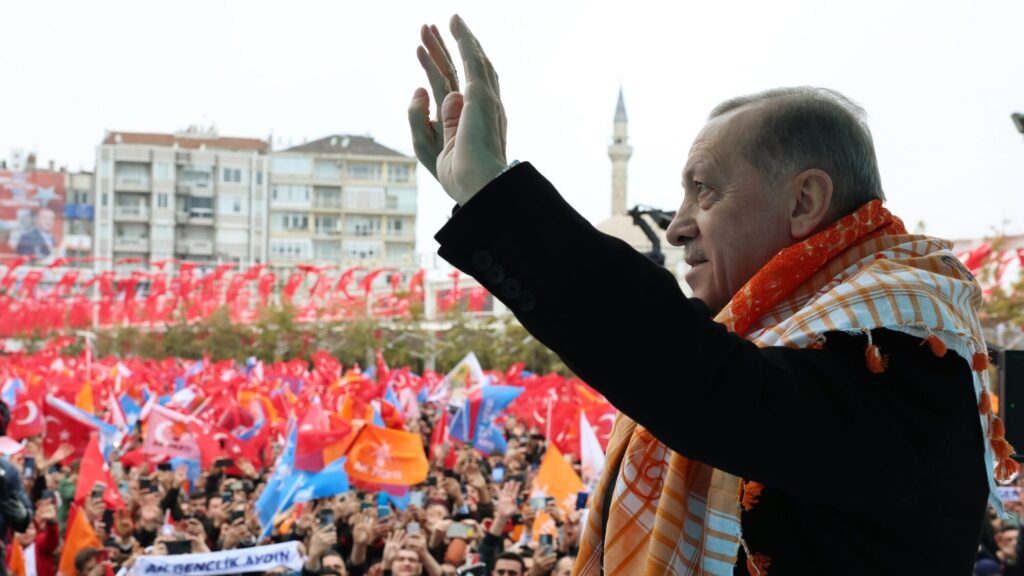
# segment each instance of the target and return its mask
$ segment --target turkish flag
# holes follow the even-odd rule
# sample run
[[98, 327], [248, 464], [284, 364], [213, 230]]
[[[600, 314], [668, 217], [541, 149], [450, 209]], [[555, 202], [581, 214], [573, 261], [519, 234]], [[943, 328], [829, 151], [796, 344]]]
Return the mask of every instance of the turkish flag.
[[107, 464], [100, 450], [97, 434], [92, 434], [80, 464], [74, 500], [75, 504], [82, 505], [97, 483], [101, 483], [106, 487], [102, 497], [108, 509], [115, 510], [123, 509], [125, 504], [117, 486], [114, 482]]
[[43, 441], [44, 454], [49, 457], [63, 444], [71, 444], [76, 451], [65, 461], [72, 461], [80, 459], [84, 454], [86, 445], [80, 440], [88, 437], [93, 429], [72, 419], [46, 403], [43, 403], [43, 415], [45, 426]]
[[295, 468], [316, 473], [343, 455], [353, 440], [352, 426], [337, 416], [328, 414], [320, 403], [314, 403], [309, 408], [300, 423], [297, 435], [295, 458]]
[[43, 399], [39, 390], [35, 390], [19, 395], [18, 404], [11, 410], [11, 420], [6, 433], [17, 441], [27, 437], [41, 434], [45, 431], [42, 410]]

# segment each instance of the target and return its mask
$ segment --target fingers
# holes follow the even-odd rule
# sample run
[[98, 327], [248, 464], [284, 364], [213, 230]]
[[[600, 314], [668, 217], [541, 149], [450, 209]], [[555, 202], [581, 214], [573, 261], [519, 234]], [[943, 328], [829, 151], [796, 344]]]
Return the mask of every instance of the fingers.
[[429, 117], [429, 104], [430, 100], [428, 92], [422, 88], [417, 88], [410, 103], [408, 110], [408, 115], [415, 154], [420, 161], [436, 179], [436, 167], [437, 157], [440, 152], [440, 139]]
[[[439, 103], [443, 101], [445, 97], [449, 92], [453, 91], [449, 85], [449, 81], [442, 73], [437, 64], [422, 46], [417, 48], [417, 58], [426, 73], [435, 101]], [[440, 109], [437, 112], [439, 121]]]
[[490, 87], [498, 95], [497, 75], [479, 43], [460, 16], [456, 15], [452, 17], [450, 25], [451, 31], [458, 44], [466, 74], [467, 89], [474, 83], [482, 83]]
[[437, 102], [441, 102], [449, 91], [459, 91], [459, 83], [456, 69], [436, 27], [429, 27], [425, 25], [421, 27], [421, 40], [423, 44], [417, 52], [418, 59], [426, 72]]
[[446, 147], [454, 145], [454, 139], [457, 133], [459, 123], [464, 103], [463, 95], [457, 92], [451, 92], [445, 99], [441, 107], [441, 115], [443, 138], [443, 146]]
[[443, 54], [451, 73], [449, 77], [450, 85], [453, 91], [458, 91], [459, 89], [457, 70], [454, 65], [454, 61], [451, 56], [437, 27], [432, 24], [430, 28]]

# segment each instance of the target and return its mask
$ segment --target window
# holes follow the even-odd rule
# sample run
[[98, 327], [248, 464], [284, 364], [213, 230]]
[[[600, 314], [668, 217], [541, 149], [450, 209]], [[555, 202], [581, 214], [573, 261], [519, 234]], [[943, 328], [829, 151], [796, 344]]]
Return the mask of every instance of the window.
[[152, 237], [154, 241], [169, 241], [173, 239], [173, 228], [169, 225], [161, 225], [153, 225], [152, 230]]
[[375, 236], [379, 235], [381, 227], [381, 219], [378, 217], [347, 216], [345, 220], [344, 230], [346, 235], [353, 236]]
[[145, 163], [123, 162], [117, 162], [115, 166], [115, 176], [116, 184], [120, 186], [149, 186], [150, 176], [150, 165]]
[[227, 183], [242, 183], [243, 179], [243, 171], [239, 168], [233, 168], [223, 167], [221, 172], [222, 174], [222, 182]]
[[213, 175], [211, 169], [207, 167], [185, 166], [181, 171], [179, 178], [181, 183], [201, 188], [208, 188], [212, 185]]
[[159, 193], [155, 196], [157, 196], [157, 208], [169, 208], [169, 195], [165, 193]]
[[414, 212], [416, 209], [416, 190], [404, 188], [389, 188], [386, 192], [386, 209], [406, 212]]
[[326, 187], [318, 186], [314, 188], [314, 206], [318, 208], [334, 208], [339, 209], [342, 207], [341, 192], [341, 187]]
[[387, 257], [388, 261], [394, 264], [409, 264], [413, 253], [411, 244], [388, 244], [387, 249]]
[[263, 182], [263, 174], [262, 170], [260, 170], [255, 172], [255, 181], [256, 185], [261, 186], [262, 186]]
[[346, 257], [352, 259], [374, 259], [379, 257], [381, 252], [381, 245], [377, 242], [355, 241], [346, 241], [343, 245], [343, 252]]
[[341, 259], [342, 252], [340, 243], [336, 242], [315, 242], [313, 246], [314, 250], [314, 258], [317, 260], [325, 260], [336, 261]]
[[287, 231], [308, 230], [309, 218], [307, 214], [301, 213], [286, 212], [284, 213], [274, 213], [271, 217], [271, 227], [273, 231]]
[[172, 173], [170, 164], [165, 162], [155, 162], [154, 165], [154, 178], [158, 180], [167, 180], [172, 179]]
[[313, 164], [310, 158], [291, 156], [276, 156], [271, 159], [271, 171], [275, 173], [284, 174], [292, 174], [307, 175], [312, 172]]
[[389, 182], [408, 182], [410, 179], [410, 166], [407, 164], [397, 164], [393, 163], [389, 164], [388, 177]]
[[105, 207], [108, 206], [109, 201], [108, 194], [106, 193], [102, 193], [101, 196], [101, 206]]
[[241, 214], [247, 211], [248, 206], [245, 197], [239, 194], [223, 194], [218, 194], [218, 212], [222, 214]]
[[193, 218], [213, 218], [213, 198], [186, 196], [183, 203], [184, 212]]
[[294, 239], [271, 239], [269, 245], [269, 251], [271, 258], [290, 260], [309, 260], [312, 251], [310, 241]]
[[349, 162], [347, 174], [349, 179], [358, 180], [380, 180], [382, 173], [382, 165], [379, 163]]
[[305, 206], [309, 206], [310, 196], [310, 186], [300, 185], [284, 185], [276, 184], [272, 186], [271, 195], [272, 201], [279, 204], [287, 204]]
[[385, 208], [385, 192], [383, 188], [377, 187], [346, 187], [345, 193], [343, 197], [345, 208], [352, 209], [367, 209], [380, 210]]
[[341, 179], [341, 169], [340, 162], [336, 161], [316, 161], [314, 165], [315, 169], [314, 171], [316, 180], [331, 181], [337, 181]]
[[340, 218], [335, 216], [317, 216], [315, 219], [315, 226], [316, 234], [323, 235], [339, 235], [341, 232]]
[[393, 218], [388, 220], [387, 227], [387, 234], [390, 236], [401, 236], [411, 234], [412, 232], [411, 220], [401, 219], [395, 219]]

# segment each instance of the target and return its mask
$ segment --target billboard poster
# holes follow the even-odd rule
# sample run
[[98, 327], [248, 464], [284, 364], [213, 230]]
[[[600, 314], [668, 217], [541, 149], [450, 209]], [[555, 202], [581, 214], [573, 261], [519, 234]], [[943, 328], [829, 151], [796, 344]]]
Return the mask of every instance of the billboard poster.
[[63, 172], [22, 172], [0, 171], [0, 258], [5, 259], [18, 255], [46, 260], [63, 255], [63, 226], [65, 193]]

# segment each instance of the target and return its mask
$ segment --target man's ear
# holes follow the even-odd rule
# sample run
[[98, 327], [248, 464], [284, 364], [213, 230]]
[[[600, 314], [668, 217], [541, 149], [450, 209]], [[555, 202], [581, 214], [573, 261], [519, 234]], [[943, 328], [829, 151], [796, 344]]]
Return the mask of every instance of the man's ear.
[[790, 188], [793, 195], [790, 217], [791, 235], [797, 239], [807, 238], [820, 229], [822, 225], [829, 223], [829, 219], [833, 192], [833, 184], [830, 176], [822, 170], [813, 168], [802, 171], [794, 177]]

